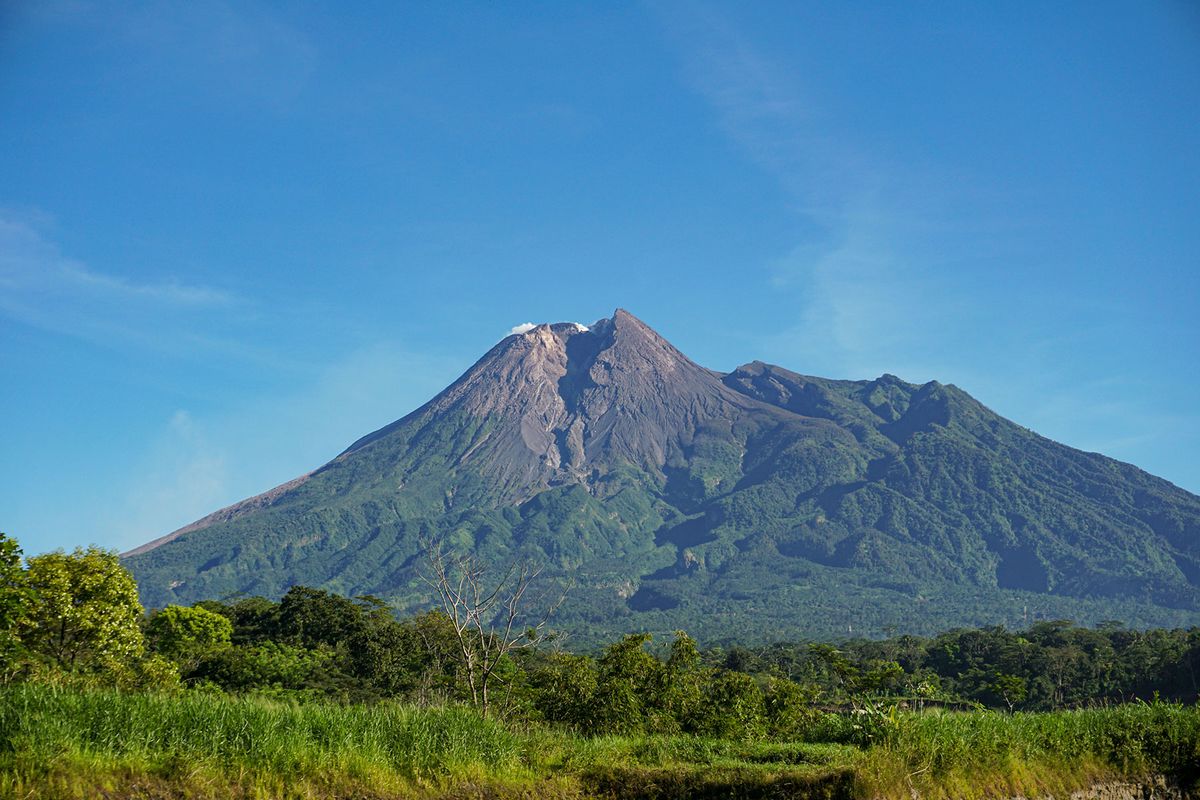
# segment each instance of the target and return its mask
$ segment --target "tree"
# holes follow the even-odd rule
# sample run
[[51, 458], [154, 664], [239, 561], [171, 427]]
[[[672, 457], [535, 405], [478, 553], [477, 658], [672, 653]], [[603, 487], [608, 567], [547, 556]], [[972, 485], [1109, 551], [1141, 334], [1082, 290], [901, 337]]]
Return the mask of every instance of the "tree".
[[278, 621], [279, 633], [284, 639], [310, 648], [322, 645], [333, 647], [357, 634], [365, 627], [368, 609], [347, 598], [314, 588], [297, 585], [290, 588], [279, 604]]
[[1020, 676], [1001, 673], [997, 673], [990, 687], [991, 692], [1005, 703], [1010, 713], [1014, 711], [1016, 706], [1027, 698], [1027, 689], [1026, 680]]
[[774, 737], [786, 740], [799, 738], [821, 712], [815, 707], [816, 693], [813, 687], [803, 687], [786, 678], [770, 677], [767, 681], [764, 693], [765, 718], [769, 734]]
[[843, 651], [831, 645], [822, 643], [810, 643], [807, 649], [820, 678], [825, 682], [830, 682], [838, 690], [847, 694], [854, 694], [859, 691], [862, 677], [860, 668], [851, 662]]
[[15, 540], [0, 531], [0, 681], [9, 680], [16, 670], [22, 651], [20, 632], [27, 623], [31, 597], [26, 574], [22, 567], [21, 549]]
[[628, 634], [608, 647], [597, 661], [598, 677], [590, 729], [591, 733], [630, 734], [643, 732], [646, 728], [647, 717], [662, 682], [663, 664], [645, 650], [645, 646], [652, 639], [649, 633]]
[[395, 697], [412, 691], [416, 688], [424, 665], [423, 652], [416, 633], [389, 618], [377, 620], [358, 631], [346, 642], [346, 658], [347, 668], [351, 675], [363, 684], [364, 689], [383, 697]]
[[491, 707], [490, 688], [506, 655], [515, 650], [534, 646], [548, 639], [547, 623], [565, 598], [566, 588], [553, 600], [545, 593], [539, 598], [542, 611], [534, 617], [529, 614], [529, 591], [542, 572], [541, 568], [527, 561], [513, 562], [494, 584], [488, 580], [488, 566], [472, 555], [447, 555], [439, 542], [430, 541], [424, 544], [428, 573], [420, 576], [436, 593], [453, 627], [461, 666], [465, 674], [472, 702], [486, 718]]
[[441, 610], [431, 610], [406, 620], [403, 624], [405, 629], [412, 632], [419, 646], [417, 656], [419, 660], [420, 670], [416, 685], [412, 688], [412, 698], [423, 704], [462, 695], [463, 687], [457, 682], [458, 666], [461, 659], [460, 643], [456, 628], [448, 616]]
[[752, 740], [764, 735], [766, 731], [766, 709], [763, 691], [751, 676], [737, 672], [724, 670], [711, 677], [704, 687], [704, 699], [696, 723], [696, 732], [702, 735], [731, 739]]
[[181, 665], [188, 664], [207, 652], [230, 644], [233, 627], [232, 623], [227, 617], [199, 606], [189, 607], [170, 605], [152, 615], [146, 627], [146, 637], [154, 650]]
[[261, 643], [237, 646], [212, 651], [200, 658], [188, 676], [190, 680], [201, 685], [212, 684], [228, 691], [274, 690], [305, 691], [315, 694], [329, 693], [345, 687], [338, 686], [340, 674], [333, 663], [333, 653], [326, 648], [309, 649], [269, 640]]
[[363, 683], [365, 690], [384, 697], [404, 696], [423, 704], [454, 698], [458, 646], [452, 625], [446, 616], [439, 611], [430, 611], [411, 618], [402, 623], [398, 622], [383, 601], [368, 595], [356, 598], [363, 615], [356, 631], [345, 641], [346, 659], [349, 672]]
[[697, 716], [702, 704], [703, 689], [709, 677], [709, 671], [703, 668], [701, 656], [696, 641], [682, 631], [676, 631], [674, 640], [671, 645], [669, 656], [660, 673], [659, 703], [665, 715], [673, 719], [677, 728], [681, 730], [689, 727]]
[[588, 656], [565, 653], [549, 653], [544, 664], [539, 665], [532, 671], [531, 682], [535, 691], [535, 705], [546, 721], [570, 724], [583, 731], [592, 730], [594, 723], [595, 696], [597, 689], [597, 671], [595, 661]]
[[27, 579], [35, 598], [30, 605], [30, 632], [24, 639], [30, 650], [46, 659], [55, 667], [65, 672], [124, 672], [143, 654], [144, 642], [139, 623], [143, 613], [132, 576], [121, 565], [116, 552], [90, 547], [69, 554], [57, 551], [28, 559]]

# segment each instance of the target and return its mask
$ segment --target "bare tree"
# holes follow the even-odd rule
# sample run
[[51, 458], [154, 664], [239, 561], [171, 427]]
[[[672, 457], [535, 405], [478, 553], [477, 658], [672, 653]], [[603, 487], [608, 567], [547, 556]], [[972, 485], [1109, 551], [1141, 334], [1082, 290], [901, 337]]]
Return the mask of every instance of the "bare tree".
[[[461, 661], [474, 704], [486, 718], [491, 706], [490, 690], [503, 657], [514, 650], [532, 647], [551, 638], [547, 625], [564, 600], [571, 585], [544, 589], [534, 598], [529, 591], [544, 569], [528, 560], [511, 562], [496, 581], [488, 580], [489, 566], [473, 555], [452, 555], [445, 552], [440, 541], [423, 542], [428, 570], [420, 576], [438, 595], [445, 613], [452, 623], [457, 639]], [[529, 606], [541, 609], [531, 613]]]

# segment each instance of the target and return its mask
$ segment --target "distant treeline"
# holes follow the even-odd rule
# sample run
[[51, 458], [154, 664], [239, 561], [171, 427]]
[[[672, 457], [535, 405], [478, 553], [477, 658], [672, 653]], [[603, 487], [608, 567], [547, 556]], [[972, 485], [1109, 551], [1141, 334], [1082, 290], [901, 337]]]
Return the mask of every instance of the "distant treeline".
[[1158, 698], [1193, 703], [1200, 693], [1200, 628], [1132, 630], [1114, 622], [1089, 629], [1061, 620], [1038, 622], [1024, 630], [1013, 631], [1000, 626], [977, 629], [955, 629], [934, 637], [898, 636], [882, 640], [855, 639], [838, 643], [786, 643], [754, 648], [734, 647], [704, 653], [706, 663], [753, 674], [775, 674], [814, 688], [818, 697], [844, 703], [864, 694], [965, 701], [997, 709], [1043, 711]]
[[[1051, 710], [1156, 698], [1195, 703], [1200, 687], [1200, 629], [1131, 631], [1115, 624], [1089, 629], [1061, 621], [1038, 623], [1021, 632], [998, 628], [953, 630], [932, 638], [901, 636], [879, 641], [814, 642], [699, 650], [692, 638], [679, 631], [670, 643], [653, 642], [648, 634], [630, 635], [591, 655], [557, 651], [552, 647], [513, 653], [502, 669], [502, 701], [508, 711], [600, 731], [678, 728], [708, 731], [717, 722], [697, 719], [707, 708], [728, 721], [730, 709], [739, 709], [741, 724], [787, 727], [784, 718], [807, 709], [839, 709], [881, 700], [899, 700], [912, 705], [984, 706], [1004, 710]], [[217, 614], [231, 622], [229, 646], [204, 651], [180, 662], [184, 683], [236, 691], [271, 689], [370, 699], [397, 697], [413, 700], [468, 699], [461, 678], [458, 644], [448, 619], [438, 610], [398, 621], [377, 601], [367, 598], [352, 600], [307, 587], [295, 587], [278, 603], [256, 597], [232, 603], [202, 602], [190, 611]], [[161, 616], [183, 612], [171, 609], [149, 616], [150, 647], [163, 649]]]
[[[1005, 710], [1046, 710], [1154, 699], [1195, 702], [1200, 684], [1200, 629], [1135, 631], [1112, 624], [1089, 630], [1064, 622], [1042, 622], [1020, 632], [997, 628], [951, 631], [932, 638], [900, 636], [880, 641], [813, 642], [702, 650], [682, 631], [669, 642], [654, 642], [648, 634], [629, 635], [592, 654], [570, 653], [549, 644], [505, 652], [494, 664], [492, 709], [505, 717], [565, 724], [585, 733], [688, 733], [735, 738], [786, 737], [824, 725], [846, 728], [824, 733], [826, 741], [871, 736], [862, 716], [828, 713], [854, 708], [871, 714], [886, 706], [982, 706]], [[279, 602], [259, 597], [165, 608], [144, 615], [132, 579], [112, 553], [95, 549], [33, 557], [23, 564], [16, 543], [0, 534], [0, 677], [9, 681], [72, 681], [155, 689], [266, 694], [298, 699], [332, 698], [350, 702], [397, 700], [426, 704], [472, 701], [469, 660], [488, 642], [459, 635], [451, 618], [438, 610], [398, 620], [381, 600], [369, 597], [348, 598], [296, 585]]]

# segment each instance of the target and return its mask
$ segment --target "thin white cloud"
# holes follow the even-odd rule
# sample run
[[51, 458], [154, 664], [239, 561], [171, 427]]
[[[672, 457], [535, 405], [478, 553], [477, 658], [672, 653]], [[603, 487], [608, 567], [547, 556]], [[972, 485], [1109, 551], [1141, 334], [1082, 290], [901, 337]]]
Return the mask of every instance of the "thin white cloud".
[[96, 273], [79, 264], [63, 260], [58, 266], [57, 278], [68, 284], [73, 284], [86, 291], [105, 292], [119, 296], [138, 297], [173, 305], [198, 306], [222, 306], [231, 304], [235, 300], [229, 293], [211, 288], [185, 285], [177, 283], [151, 284], [140, 284], [118, 277]]
[[764, 269], [766, 281], [795, 299], [794, 321], [762, 342], [768, 354], [786, 363], [845, 377], [864, 377], [895, 370], [900, 362], [921, 377], [944, 364], [929, 345], [937, 335], [957, 326], [962, 305], [955, 297], [953, 281], [936, 280], [948, 254], [937, 254], [929, 233], [940, 225], [952, 204], [930, 176], [913, 175], [909, 168], [884, 161], [854, 142], [806, 92], [802, 75], [780, 66], [717, 9], [689, 5], [686, 10], [663, 6], [662, 20], [680, 52], [687, 80], [711, 106], [719, 126], [751, 161], [787, 191], [797, 214], [796, 245]]
[[750, 41], [726, 16], [711, 7], [689, 5], [683, 12], [662, 14], [670, 37], [677, 42], [688, 82], [712, 106], [721, 129], [760, 167], [791, 192], [801, 212], [823, 223], [835, 223], [845, 204], [872, 187], [874, 170], [851, 145], [828, 129], [828, 119], [806, 94], [800, 80]]
[[104, 274], [91, 269], [81, 262], [66, 256], [29, 224], [17, 219], [0, 215], [0, 281], [13, 292], [104, 295], [117, 300], [141, 299], [174, 305], [203, 306], [219, 306], [232, 304], [235, 299], [231, 294], [208, 287], [192, 286], [173, 281], [160, 283], [141, 283], [119, 276]]
[[243, 304], [237, 296], [220, 289], [173, 280], [159, 281], [140, 281], [129, 277], [103, 272], [65, 254], [28, 222], [10, 216], [0, 215], [0, 315], [41, 329], [107, 344], [132, 343], [160, 349], [195, 338], [216, 314], [228, 314]]
[[515, 335], [525, 333], [537, 327], [533, 322], [525, 322], [512, 327], [509, 331], [507, 335]]

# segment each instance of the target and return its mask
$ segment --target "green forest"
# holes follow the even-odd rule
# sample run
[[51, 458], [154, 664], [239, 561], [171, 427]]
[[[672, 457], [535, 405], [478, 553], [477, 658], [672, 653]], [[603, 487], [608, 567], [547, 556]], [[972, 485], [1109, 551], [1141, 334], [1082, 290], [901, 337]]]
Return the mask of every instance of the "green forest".
[[982, 796], [1063, 790], [1102, 779], [1159, 777], [1192, 787], [1200, 760], [1200, 630], [1129, 630], [1115, 622], [1088, 629], [1063, 621], [1037, 623], [1024, 630], [960, 629], [934, 636], [777, 643], [759, 647], [702, 648], [682, 630], [665, 642], [637, 633], [580, 653], [552, 631], [543, 609], [524, 609], [522, 574], [508, 573], [472, 597], [465, 563], [442, 564], [444, 608], [399, 619], [376, 597], [348, 598], [298, 585], [277, 601], [256, 597], [144, 611], [134, 581], [114, 553], [93, 548], [23, 558], [14, 539], [0, 538], [0, 789], [4, 796], [85, 797], [102, 790], [121, 796], [360, 796], [364, 786], [383, 787], [381, 797], [454, 794], [471, 785], [488, 797], [540, 785], [545, 796], [851, 796], [864, 794]]

